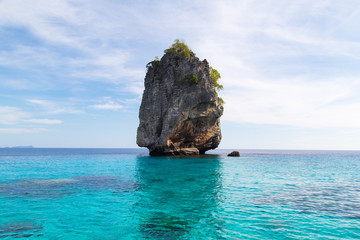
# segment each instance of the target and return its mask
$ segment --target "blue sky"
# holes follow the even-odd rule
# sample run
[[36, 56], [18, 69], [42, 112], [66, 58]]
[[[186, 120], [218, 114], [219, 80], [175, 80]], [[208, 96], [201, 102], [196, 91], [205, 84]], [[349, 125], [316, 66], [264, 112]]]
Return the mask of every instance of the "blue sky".
[[360, 7], [357, 1], [349, 0], [289, 1], [285, 0], [199, 1], [130, 1], [2, 0], [0, 4], [0, 146], [32, 145], [36, 147], [136, 147], [136, 132], [146, 63], [163, 54], [164, 50], [177, 38], [183, 39], [201, 59], [205, 58], [221, 73], [224, 89], [220, 94], [226, 102], [224, 115], [221, 120], [223, 138], [220, 148], [257, 149], [360, 149], [360, 32]]

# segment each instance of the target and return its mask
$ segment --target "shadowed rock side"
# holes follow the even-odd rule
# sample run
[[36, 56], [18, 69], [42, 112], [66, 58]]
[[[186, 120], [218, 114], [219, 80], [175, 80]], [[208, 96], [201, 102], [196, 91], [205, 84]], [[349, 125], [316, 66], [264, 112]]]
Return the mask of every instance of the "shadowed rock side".
[[210, 149], [215, 149], [219, 144], [221, 139], [220, 118], [223, 113], [223, 106], [215, 91], [214, 85], [210, 73], [210, 68], [207, 60], [200, 61], [191, 51], [188, 57], [180, 54], [167, 53], [158, 61], [154, 61], [148, 64], [148, 70], [145, 79], [145, 89], [143, 95], [139, 116], [140, 122], [137, 132], [137, 144], [141, 147], [147, 147], [150, 151], [150, 155], [194, 155], [201, 154]]

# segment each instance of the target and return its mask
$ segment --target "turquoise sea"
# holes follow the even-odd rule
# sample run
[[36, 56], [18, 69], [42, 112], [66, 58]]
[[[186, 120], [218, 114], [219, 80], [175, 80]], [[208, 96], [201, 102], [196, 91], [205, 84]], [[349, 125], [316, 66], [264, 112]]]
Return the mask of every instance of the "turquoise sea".
[[0, 239], [221, 239], [360, 239], [360, 152], [352, 151], [297, 151], [241, 150], [241, 158], [232, 158], [225, 156], [230, 150], [217, 150], [200, 157], [149, 157], [146, 149], [0, 149]]

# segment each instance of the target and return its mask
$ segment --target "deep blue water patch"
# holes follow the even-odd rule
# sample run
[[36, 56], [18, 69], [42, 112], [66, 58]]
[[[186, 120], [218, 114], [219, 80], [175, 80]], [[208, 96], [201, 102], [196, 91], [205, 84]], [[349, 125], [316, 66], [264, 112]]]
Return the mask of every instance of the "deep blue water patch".
[[0, 183], [0, 195], [11, 197], [26, 197], [49, 198], [57, 198], [72, 194], [76, 194], [82, 191], [99, 190], [110, 190], [114, 192], [132, 191], [140, 187], [135, 181], [123, 179], [119, 177], [114, 176], [92, 175], [86, 175], [70, 178], [65, 178], [61, 179], [57, 178], [49, 179], [37, 179], [39, 178], [22, 179], [8, 182]]
[[9, 222], [0, 226], [0, 238], [14, 238], [18, 239], [21, 238], [40, 237], [42, 236], [41, 232], [42, 228], [42, 226], [34, 222]]

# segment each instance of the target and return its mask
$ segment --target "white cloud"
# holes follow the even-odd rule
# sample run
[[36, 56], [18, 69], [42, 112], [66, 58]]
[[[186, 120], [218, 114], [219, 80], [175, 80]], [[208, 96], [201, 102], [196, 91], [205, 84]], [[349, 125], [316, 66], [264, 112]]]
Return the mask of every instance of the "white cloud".
[[[128, 53], [123, 50], [112, 50], [108, 52], [94, 53], [83, 59], [73, 59], [68, 62], [74, 68], [71, 73], [72, 77], [91, 80], [100, 80], [107, 83], [113, 84], [117, 84], [130, 85], [130, 86], [135, 85], [142, 81], [144, 74], [144, 69], [131, 68], [125, 67], [127, 63], [131, 58]], [[135, 90], [134, 93], [138, 93]]]
[[287, 81], [271, 81], [246, 79], [230, 90], [225, 91], [223, 96], [226, 102], [225, 109], [224, 120], [242, 123], [271, 124], [286, 125], [311, 128], [316, 127], [351, 127], [356, 128], [360, 127], [360, 103], [353, 103], [351, 100], [354, 94], [355, 89], [359, 89], [359, 85], [353, 83], [343, 84], [344, 80], [333, 81], [329, 82], [321, 82], [309, 84], [302, 80], [286, 82]]
[[28, 114], [15, 107], [4, 106], [0, 106], [0, 124], [10, 125], [14, 125], [15, 124], [22, 119], [28, 117]]
[[359, 8], [349, 3], [330, 1], [291, 3], [287, 1], [263, 1], [260, 6], [254, 1], [244, 1], [212, 2], [211, 7], [213, 15], [218, 17], [209, 20], [200, 31], [202, 38], [190, 38], [200, 56], [204, 56], [223, 75], [221, 81], [225, 88], [220, 94], [226, 102], [223, 120], [241, 123], [271, 124], [286, 125], [309, 128], [320, 127], [329, 128], [360, 128], [360, 97], [357, 93], [360, 89], [360, 72], [357, 67], [360, 63], [360, 45], [358, 41], [358, 34], [354, 35], [355, 27], [354, 22], [360, 21]]
[[[68, 37], [71, 28], [67, 28], [65, 25], [71, 22], [80, 24], [80, 17], [76, 9], [72, 8], [66, 1], [55, 0], [50, 2], [48, 1], [40, 0], [32, 3], [21, 0], [6, 0], [1, 2], [0, 7], [0, 24], [5, 25], [22, 25], [26, 26], [36, 34], [45, 39], [62, 43], [73, 44], [77, 43], [72, 38]], [[60, 27], [63, 23], [64, 27]]]
[[59, 108], [49, 109], [47, 113], [48, 114], [84, 114], [84, 112], [85, 111], [81, 110], [71, 107], [67, 107], [63, 108]]
[[[0, 128], [0, 133], [13, 133], [17, 134], [26, 133], [35, 133], [47, 131], [47, 129], [41, 128], [29, 128], [17, 127], [22, 121], [24, 123], [48, 124], [60, 124], [63, 122], [60, 120], [52, 119], [28, 119], [30, 115], [30, 114], [24, 112], [20, 109], [15, 107], [4, 106], [0, 106], [0, 124], [7, 125], [12, 125], [16, 126], [16, 127], [8, 128]], [[46, 102], [37, 102], [43, 104]]]
[[92, 105], [91, 107], [95, 109], [104, 110], [118, 110], [123, 108], [123, 106], [119, 104], [115, 103], [106, 103], [104, 104], [100, 104]]
[[49, 130], [42, 128], [0, 128], [0, 133], [13, 134], [19, 134], [36, 133], [45, 132]]
[[56, 124], [62, 124], [62, 121], [61, 120], [51, 119], [27, 119], [23, 121], [26, 122], [30, 123], [43, 124], [47, 124], [51, 125]]
[[40, 106], [42, 108], [46, 111], [46, 114], [82, 114], [85, 113], [81, 110], [77, 109], [71, 105], [73, 105], [73, 103], [72, 102], [58, 103], [52, 101], [40, 99], [28, 99], [27, 102], [36, 106]]
[[13, 79], [2, 79], [2, 82], [0, 84], [2, 84], [4, 86], [12, 89], [21, 90], [33, 89], [34, 88], [29, 82], [25, 80]]
[[[360, 50], [358, 24], [360, 18], [357, 0], [344, 1], [326, 0], [317, 1], [307, 0], [290, 2], [285, 0], [267, 0], [260, 2], [251, 0], [233, 1], [196, 1], [166, 2], [162, 1], [147, 3], [136, 1], [122, 3], [111, 1], [99, 2], [79, 1], [41, 0], [34, 2], [15, 0], [2, 0], [0, 4], [0, 26], [18, 25], [27, 29], [45, 43], [41, 47], [23, 46], [16, 46], [15, 50], [1, 50], [0, 64], [15, 66], [47, 66], [68, 73], [70, 77], [108, 82], [120, 87], [125, 92], [141, 95], [143, 87], [142, 82], [145, 69], [136, 67], [135, 62], [144, 62], [143, 45], [150, 46], [167, 47], [176, 38], [184, 38], [199, 57], [207, 59], [221, 73], [224, 90], [220, 94], [226, 100], [224, 120], [241, 123], [274, 124], [307, 127], [359, 127], [360, 79]], [[32, 99], [28, 102], [43, 107], [49, 113], [77, 112], [74, 108], [38, 99]], [[126, 106], [122, 102], [108, 99], [90, 106], [91, 109], [118, 110]], [[48, 47], [48, 43], [78, 54], [68, 55]], [[3, 122], [17, 122], [16, 114], [10, 114], [7, 121], [0, 117]]]
[[111, 110], [115, 111], [119, 110], [123, 108], [123, 106], [117, 102], [113, 100], [109, 97], [104, 97], [102, 101], [101, 99], [101, 103], [92, 105], [90, 106], [89, 107], [93, 109], [102, 110]]
[[103, 3], [99, 4], [95, 2], [81, 1], [76, 2], [55, 0], [50, 2], [42, 0], [31, 2], [20, 0], [5, 0], [0, 2], [0, 26], [17, 26], [24, 27], [43, 42], [42, 46], [34, 45], [27, 46], [18, 44], [15, 48], [5, 49], [0, 52], [0, 65], [13, 67], [30, 71], [42, 71], [39, 67], [44, 68], [63, 76], [62, 84], [67, 81], [70, 85], [72, 80], [65, 80], [71, 78], [79, 78], [86, 80], [98, 81], [116, 84], [132, 85], [131, 81], [138, 81], [143, 79], [143, 68], [130, 67], [127, 62], [134, 60], [129, 50], [118, 45], [125, 43], [131, 32], [132, 27], [125, 23], [131, 15], [125, 4]]
[[37, 105], [39, 105], [43, 107], [53, 107], [55, 104], [53, 102], [45, 100], [35, 99], [28, 99], [27, 102]]

